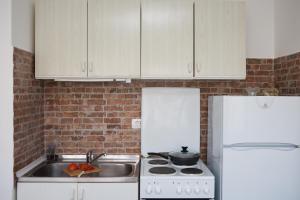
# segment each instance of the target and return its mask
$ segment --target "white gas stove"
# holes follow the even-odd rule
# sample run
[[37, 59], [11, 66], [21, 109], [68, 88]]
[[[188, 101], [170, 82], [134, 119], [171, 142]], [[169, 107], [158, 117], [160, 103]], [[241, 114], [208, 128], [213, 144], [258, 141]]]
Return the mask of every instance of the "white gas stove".
[[143, 156], [141, 160], [140, 183], [140, 199], [204, 199], [214, 199], [214, 184], [215, 180], [213, 175], [203, 162], [199, 160], [196, 165], [190, 166], [176, 166], [170, 160], [155, 156], [148, 157], [148, 152], [178, 152], [182, 146], [187, 146], [193, 152], [200, 152], [200, 90], [191, 88], [143, 88], [142, 93], [142, 115], [141, 138], [141, 152]]
[[203, 198], [208, 199], [214, 199], [214, 176], [206, 166], [200, 159], [197, 164], [192, 166], [177, 166], [171, 163], [171, 161], [157, 157], [151, 157], [149, 158], [142, 158], [141, 162], [140, 181], [140, 198], [142, 199], [157, 198], [162, 199], [167, 198], [188, 199], [195, 198], [199, 199]]

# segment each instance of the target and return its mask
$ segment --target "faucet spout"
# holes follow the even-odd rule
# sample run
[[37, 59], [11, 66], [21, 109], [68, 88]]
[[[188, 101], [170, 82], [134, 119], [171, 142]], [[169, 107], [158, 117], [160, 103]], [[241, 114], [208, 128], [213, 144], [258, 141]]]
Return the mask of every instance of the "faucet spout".
[[105, 152], [98, 155], [94, 157], [93, 151], [91, 150], [87, 152], [86, 157], [86, 162], [90, 164], [92, 164], [99, 159], [99, 158], [107, 155]]

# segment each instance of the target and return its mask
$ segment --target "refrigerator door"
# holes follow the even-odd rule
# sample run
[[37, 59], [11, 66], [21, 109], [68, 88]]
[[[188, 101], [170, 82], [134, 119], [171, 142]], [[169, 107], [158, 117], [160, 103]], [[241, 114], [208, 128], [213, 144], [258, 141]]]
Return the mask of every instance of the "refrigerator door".
[[223, 126], [223, 144], [228, 145], [239, 143], [251, 143], [255, 142], [270, 143], [291, 143], [299, 145], [300, 143], [300, 97], [223, 97], [223, 116], [222, 120]]
[[222, 189], [222, 200], [284, 200], [282, 199], [291, 200], [300, 200], [300, 192], [299, 188], [300, 182], [300, 149], [295, 146], [269, 146], [251, 147], [227, 147], [223, 149], [223, 173], [221, 185]]

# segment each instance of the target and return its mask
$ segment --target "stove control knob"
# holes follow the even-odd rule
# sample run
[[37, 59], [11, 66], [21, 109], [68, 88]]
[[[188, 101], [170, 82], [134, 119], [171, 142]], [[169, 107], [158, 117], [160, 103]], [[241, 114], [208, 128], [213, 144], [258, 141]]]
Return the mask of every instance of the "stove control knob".
[[197, 187], [195, 187], [194, 191], [197, 195], [198, 194], [200, 193], [200, 189]]
[[204, 188], [203, 192], [206, 194], [210, 194], [208, 193], [210, 192], [208, 188]]
[[176, 192], [178, 193], [176, 194], [181, 194], [182, 193], [182, 189], [181, 186], [178, 186]]
[[156, 186], [155, 189], [156, 194], [160, 194], [161, 192], [161, 188], [158, 186]]
[[187, 195], [191, 194], [192, 191], [191, 191], [190, 187], [186, 187], [186, 191], [185, 189], [186, 194], [189, 194]]
[[146, 193], [149, 194], [153, 193], [152, 192], [152, 188], [151, 185], [148, 185], [146, 189]]

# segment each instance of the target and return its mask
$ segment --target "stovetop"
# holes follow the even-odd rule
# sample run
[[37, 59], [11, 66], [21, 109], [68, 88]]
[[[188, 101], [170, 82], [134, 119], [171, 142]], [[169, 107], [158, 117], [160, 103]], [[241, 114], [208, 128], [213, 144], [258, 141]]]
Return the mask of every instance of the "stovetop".
[[164, 179], [168, 178], [168, 177], [172, 179], [175, 178], [179, 178], [181, 177], [185, 179], [204, 178], [214, 177], [213, 175], [203, 162], [200, 159], [196, 165], [188, 166], [181, 166], [175, 165], [169, 160], [158, 157], [151, 157], [149, 158], [142, 158], [141, 163], [141, 177], [154, 177], [158, 178], [160, 177]]

